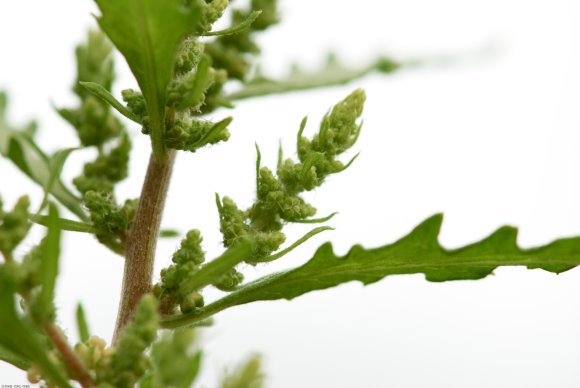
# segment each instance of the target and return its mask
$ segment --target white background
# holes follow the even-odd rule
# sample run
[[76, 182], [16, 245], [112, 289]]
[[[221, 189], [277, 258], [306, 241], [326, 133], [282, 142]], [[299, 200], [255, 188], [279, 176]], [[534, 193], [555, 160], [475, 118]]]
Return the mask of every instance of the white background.
[[[231, 142], [193, 155], [179, 155], [164, 224], [182, 230], [201, 228], [209, 258], [220, 253], [218, 223], [212, 195], [216, 191], [248, 206], [253, 196], [254, 141], [261, 145], [265, 164], [275, 164], [277, 142], [281, 137], [289, 155], [301, 117], [310, 116], [308, 131], [313, 132], [322, 114], [355, 87], [364, 87], [368, 93], [363, 134], [355, 148], [363, 153], [348, 171], [332, 178], [310, 198], [323, 214], [341, 211], [330, 224], [338, 229], [320, 236], [278, 263], [257, 269], [245, 268], [249, 278], [304, 262], [323, 241], [332, 240], [337, 253], [344, 254], [355, 242], [371, 248], [395, 241], [432, 213], [446, 213], [440, 240], [449, 249], [481, 239], [503, 224], [520, 226], [519, 242], [524, 248], [546, 243], [556, 238], [580, 234], [580, 76], [580, 3], [573, 0], [384, 0], [332, 1], [282, 0], [283, 23], [262, 37], [264, 71], [283, 76], [292, 61], [314, 69], [331, 49], [350, 65], [363, 64], [382, 53], [401, 59], [430, 58], [451, 54], [458, 58], [453, 64], [408, 69], [389, 76], [373, 75], [347, 86], [239, 103], [235, 112], [215, 112], [215, 119], [234, 114]], [[263, 353], [269, 388], [313, 387], [447, 387], [580, 387], [580, 270], [557, 274], [506, 267], [485, 280], [437, 284], [425, 282], [422, 275], [393, 277], [364, 288], [356, 282], [289, 301], [266, 302], [234, 308], [219, 315], [215, 326], [199, 335], [206, 352], [204, 373], [198, 386], [215, 387], [223, 370], [254, 352]], [[69, 89], [74, 77], [73, 47], [95, 23], [89, 14], [96, 9], [90, 0], [34, 1], [0, 1], [0, 88], [7, 89], [11, 97], [10, 118], [20, 124], [35, 116], [41, 123], [41, 142], [49, 149], [75, 145], [71, 128], [57, 117], [50, 105], [65, 106], [76, 103]], [[113, 329], [123, 261], [84, 235], [70, 235], [66, 241], [58, 292], [60, 320], [72, 338], [77, 338], [72, 318], [76, 301], [84, 302], [93, 332], [109, 340]], [[0, 191], [8, 205], [25, 192], [38, 201], [40, 191], [5, 161], [0, 161]], [[136, 151], [132, 163], [133, 178], [120, 187], [120, 198], [137, 196], [147, 159], [148, 141], [131, 125]], [[24, 374], [7, 365], [0, 365], [0, 384], [25, 384]], [[177, 239], [160, 243], [157, 268], [167, 265]], [[120, 59], [118, 90], [136, 85]], [[67, 165], [67, 176], [74, 177], [86, 156], [73, 156]], [[289, 234], [289, 242], [307, 229], [293, 227]], [[23, 254], [34, 243], [28, 240], [18, 251]]]

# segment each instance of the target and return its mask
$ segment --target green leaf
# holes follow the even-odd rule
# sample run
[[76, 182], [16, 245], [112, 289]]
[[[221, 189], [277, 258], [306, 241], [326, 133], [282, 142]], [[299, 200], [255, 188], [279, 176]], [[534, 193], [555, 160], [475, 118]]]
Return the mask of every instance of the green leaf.
[[60, 252], [60, 242], [61, 230], [58, 226], [59, 219], [57, 210], [55, 204], [49, 204], [48, 226], [47, 224], [48, 231], [45, 242], [41, 270], [42, 277], [41, 282], [41, 291], [38, 297], [38, 301], [41, 314], [40, 319], [47, 320], [52, 320], [54, 313], [54, 295], [56, 280], [58, 273], [58, 268]]
[[4, 93], [0, 92], [0, 154], [9, 159], [26, 175], [35, 182], [41, 186], [50, 188], [50, 193], [62, 204], [81, 219], [86, 221], [88, 218], [81, 205], [81, 200], [71, 193], [62, 182], [60, 179], [54, 179], [54, 183], [50, 184], [51, 176], [51, 166], [50, 159], [38, 146], [34, 141], [31, 130], [16, 130], [7, 124], [5, 114], [7, 102], [7, 97]]
[[137, 123], [140, 123], [140, 120], [110, 93], [106, 88], [99, 84], [92, 82], [80, 82], [78, 83], [91, 93], [102, 101], [108, 104], [118, 111], [121, 114], [127, 118]]
[[70, 155], [74, 151], [79, 149], [77, 148], [68, 148], [57, 151], [49, 158], [49, 176], [43, 188], [44, 192], [43, 199], [40, 206], [39, 211], [45, 208], [48, 203], [49, 194], [60, 177], [66, 161]]
[[287, 78], [275, 80], [267, 78], [262, 75], [258, 75], [254, 79], [247, 82], [242, 89], [227, 96], [227, 100], [238, 100], [274, 94], [279, 94], [303, 90], [346, 84], [376, 72], [387, 74], [395, 71], [403, 66], [389, 58], [380, 58], [368, 65], [360, 68], [349, 68], [339, 63], [334, 56], [330, 55], [328, 60], [325, 66], [318, 70], [314, 71], [303, 71], [296, 68]]
[[77, 327], [79, 334], [80, 341], [83, 342], [87, 341], [90, 337], [90, 333], [86, 319], [84, 309], [81, 303], [78, 303], [76, 311], [76, 317]]
[[325, 289], [356, 280], [368, 285], [391, 275], [415, 274], [423, 273], [428, 281], [438, 282], [456, 280], [472, 280], [484, 278], [492, 273], [498, 266], [525, 266], [531, 269], [539, 268], [556, 273], [564, 272], [580, 264], [580, 237], [561, 239], [544, 246], [525, 250], [518, 247], [516, 242], [517, 234], [516, 228], [506, 226], [499, 229], [484, 240], [459, 249], [447, 250], [439, 244], [438, 239], [443, 217], [442, 215], [435, 215], [417, 226], [409, 235], [390, 245], [373, 249], [366, 249], [358, 245], [354, 246], [345, 257], [339, 257], [334, 254], [330, 243], [323, 244], [307, 263], [297, 268], [265, 277], [241, 287], [236, 291], [194, 313], [180, 316], [167, 316], [162, 321], [162, 327], [177, 327], [199, 321], [227, 308], [256, 301], [284, 299], [292, 299], [312, 291]]
[[160, 232], [159, 237], [162, 238], [174, 238], [179, 237], [181, 236], [181, 232], [177, 230], [173, 229], [162, 229]]
[[37, 366], [41, 371], [43, 377], [57, 386], [66, 388], [70, 387], [67, 380], [47, 356], [49, 351], [41, 342], [38, 334], [33, 328], [29, 321], [22, 318], [17, 313], [15, 301], [15, 285], [6, 266], [0, 266], [0, 304], [0, 328], [0, 346], [11, 352], [23, 362], [29, 362]]
[[150, 121], [150, 125], [153, 150], [157, 158], [162, 158], [165, 153], [164, 137], [165, 131], [165, 112], [166, 90], [172, 76], [175, 52], [182, 39], [188, 34], [194, 31], [202, 15], [202, 10], [198, 2], [193, 2], [191, 6], [185, 6], [183, 0], [95, 0], [103, 15], [97, 19], [100, 27], [108, 36], [125, 58], [140, 87], [147, 104]]
[[31, 363], [17, 354], [13, 352], [1, 345], [0, 346], [0, 360], [6, 362], [19, 368], [25, 371], [31, 367]]
[[[59, 219], [52, 225], [62, 230], [85, 233], [90, 233], [95, 234], [99, 231], [91, 224], [76, 221], [62, 218], [57, 218]], [[35, 214], [29, 216], [30, 221], [43, 226], [48, 226], [50, 221], [48, 216]]]
[[271, 262], [276, 260], [284, 256], [316, 235], [325, 231], [330, 230], [334, 230], [334, 228], [326, 226], [315, 228], [307, 233], [288, 247], [272, 255], [268, 256], [264, 258], [260, 258], [256, 260], [256, 263], [262, 263]]
[[206, 36], [221, 36], [234, 34], [240, 32], [249, 27], [253, 24], [255, 20], [259, 17], [262, 12], [261, 9], [257, 11], [253, 11], [244, 21], [237, 25], [223, 30], [209, 32], [203, 35]]

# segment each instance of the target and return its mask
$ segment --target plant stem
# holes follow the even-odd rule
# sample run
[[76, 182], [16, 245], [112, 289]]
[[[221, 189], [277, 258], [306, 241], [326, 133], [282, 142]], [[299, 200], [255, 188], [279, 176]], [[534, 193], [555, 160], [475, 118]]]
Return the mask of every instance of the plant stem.
[[138, 303], [142, 296], [151, 291], [152, 276], [155, 251], [166, 197], [175, 158], [175, 150], [168, 150], [164, 159], [158, 161], [152, 153], [150, 160], [133, 226], [127, 237], [124, 273], [122, 286], [121, 299], [118, 312], [115, 330], [112, 343], [115, 344], [125, 326], [133, 317]]
[[61, 330], [52, 323], [48, 323], [44, 325], [44, 330], [62, 356], [67, 366], [75, 379], [80, 383], [83, 388], [91, 387], [95, 386], [94, 381], [83, 363], [69, 345], [62, 333]]

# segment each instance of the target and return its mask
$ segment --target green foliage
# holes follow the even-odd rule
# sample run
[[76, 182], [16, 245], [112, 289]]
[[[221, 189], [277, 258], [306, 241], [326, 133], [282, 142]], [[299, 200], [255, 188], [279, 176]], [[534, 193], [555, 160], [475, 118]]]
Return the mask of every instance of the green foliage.
[[[255, 41], [255, 33], [266, 29], [279, 22], [278, 15], [277, 2], [272, 0], [252, 0], [249, 9], [234, 9], [232, 17], [232, 26], [247, 24], [247, 28], [240, 30], [233, 34], [227, 34], [219, 36], [216, 40], [206, 45], [206, 52], [212, 59], [214, 66], [219, 69], [223, 69], [227, 71], [228, 77], [240, 80], [244, 80], [249, 70], [250, 64], [248, 60], [248, 54], [256, 54], [260, 51]], [[256, 20], [248, 24], [248, 20], [252, 20], [255, 16]], [[261, 12], [256, 18], [256, 12]]]
[[227, 98], [231, 100], [241, 100], [256, 97], [300, 91], [330, 86], [347, 84], [373, 73], [389, 74], [398, 70], [405, 65], [390, 58], [382, 57], [375, 60], [368, 65], [360, 68], [349, 68], [339, 62], [334, 55], [329, 55], [327, 62], [321, 69], [314, 71], [306, 71], [301, 69], [297, 66], [293, 67], [291, 74], [284, 78], [280, 79], [273, 79], [262, 74], [258, 73], [250, 80], [245, 83], [242, 89], [229, 94]]
[[90, 333], [83, 306], [79, 303], [76, 310], [76, 317], [77, 327], [79, 335], [81, 342], [88, 341], [90, 337]]
[[502, 227], [484, 240], [456, 250], [446, 250], [437, 242], [443, 218], [439, 214], [428, 219], [414, 229], [410, 234], [393, 244], [374, 249], [366, 249], [355, 245], [345, 257], [338, 257], [334, 254], [330, 243], [322, 245], [307, 263], [297, 268], [268, 276], [245, 285], [223, 298], [193, 313], [183, 316], [168, 317], [162, 321], [162, 327], [175, 327], [195, 323], [229, 307], [257, 301], [283, 299], [292, 299], [309, 292], [333, 287], [346, 282], [357, 280], [366, 285], [373, 283], [387, 276], [423, 273], [428, 281], [439, 282], [457, 280], [474, 280], [483, 278], [489, 275], [499, 266], [525, 266], [530, 269], [537, 268], [556, 273], [564, 272], [580, 264], [580, 237], [557, 240], [545, 246], [526, 250], [519, 248], [516, 243], [517, 231], [514, 227]]
[[[59, 230], [49, 223], [48, 236], [40, 247], [35, 249], [22, 263], [11, 261], [0, 265], [0, 312], [0, 328], [0, 359], [11, 363], [19, 368], [29, 368], [32, 364], [38, 369], [46, 381], [56, 384], [60, 387], [70, 387], [67, 377], [62, 368], [48, 355], [51, 349], [43, 336], [38, 330], [45, 322], [53, 319], [54, 307], [53, 299], [54, 295], [54, 283], [57, 274], [59, 237]], [[15, 302], [18, 293], [23, 296], [27, 306], [31, 307], [30, 311], [25, 310], [23, 315], [19, 310]], [[56, 210], [51, 206], [51, 221], [57, 217]], [[31, 281], [31, 277], [37, 278]]]
[[[76, 128], [82, 147], [96, 147], [97, 155], [94, 161], [85, 164], [81, 175], [72, 181], [82, 196], [83, 203], [89, 213], [89, 217], [83, 210], [83, 221], [90, 219], [92, 225], [88, 227], [75, 225], [73, 221], [60, 222], [63, 228], [69, 230], [84, 231], [91, 230], [100, 241], [116, 253], [123, 253], [123, 241], [132, 221], [137, 201], [128, 199], [123, 205], [118, 205], [114, 193], [115, 185], [127, 177], [131, 142], [123, 124], [112, 113], [110, 104], [120, 110], [119, 103], [112, 103], [110, 93], [114, 77], [113, 70], [112, 45], [101, 32], [90, 32], [87, 43], [77, 47], [77, 78], [73, 90], [81, 100], [79, 108], [58, 109], [58, 113]], [[42, 218], [36, 217], [36, 220], [41, 222]]]
[[61, 230], [57, 227], [58, 217], [58, 211], [54, 205], [50, 203], [48, 218], [49, 223], [47, 236], [43, 242], [41, 254], [42, 258], [40, 268], [40, 280], [41, 290], [31, 307], [32, 313], [36, 321], [43, 322], [53, 321], [55, 317], [54, 294], [59, 265]]
[[[428, 281], [470, 280], [484, 278], [499, 266], [518, 265], [560, 273], [580, 264], [580, 238], [561, 239], [542, 247], [524, 250], [517, 247], [515, 228], [503, 227], [484, 240], [460, 249], [447, 250], [437, 242], [443, 216], [430, 217], [399, 241], [373, 250], [356, 245], [343, 257], [335, 256], [330, 243], [322, 245], [306, 264], [244, 284], [239, 263], [255, 265], [277, 260], [320, 233], [332, 229], [322, 224], [282, 249], [286, 239], [283, 227], [289, 223], [326, 223], [337, 213], [315, 219], [316, 209], [301, 196], [322, 185], [329, 175], [345, 171], [356, 158], [341, 160], [359, 138], [365, 93], [358, 88], [327, 112], [313, 137], [305, 136], [307, 120], [303, 119], [297, 134], [297, 159], [285, 158], [281, 148], [276, 170], [261, 166], [261, 152], [256, 144], [256, 200], [244, 210], [229, 197], [216, 195], [224, 253], [206, 263], [200, 230], [190, 230], [172, 256], [172, 265], [162, 270], [160, 282], [152, 287], [151, 280], [157, 238], [180, 236], [179, 232], [159, 229], [175, 150], [195, 152], [204, 147], [227, 141], [232, 117], [217, 119], [207, 116], [220, 107], [233, 108], [232, 100], [347, 83], [373, 72], [390, 73], [404, 65], [385, 57], [359, 69], [348, 69], [331, 56], [325, 67], [315, 72], [293, 71], [286, 79], [274, 80], [250, 70], [259, 51], [256, 35], [279, 22], [276, 0], [251, 0], [249, 6], [231, 10], [231, 23], [222, 30], [213, 30], [213, 24], [225, 14], [228, 0], [95, 0], [102, 14], [96, 18], [104, 33], [90, 32], [86, 43], [76, 48], [77, 74], [72, 90], [80, 100], [76, 107], [56, 109], [75, 130], [80, 147], [44, 152], [35, 141], [35, 124], [18, 130], [6, 121], [7, 96], [0, 92], [0, 152], [45, 191], [37, 214], [29, 214], [29, 198], [23, 195], [9, 212], [4, 210], [0, 200], [0, 252], [4, 260], [0, 267], [0, 359], [27, 370], [32, 383], [43, 380], [47, 386], [69, 387], [71, 379], [86, 387], [191, 387], [199, 373], [202, 354], [197, 348], [193, 328], [173, 330], [156, 339], [160, 327], [209, 326], [210, 317], [228, 308], [256, 301], [288, 299], [355, 280], [369, 285], [387, 276], [423, 273]], [[100, 242], [126, 258], [122, 300], [133, 303], [122, 313], [110, 348], [102, 339], [91, 335], [83, 307], [79, 303], [76, 315], [80, 341], [72, 349], [55, 323], [57, 309], [54, 304], [62, 230], [94, 234]], [[132, 145], [125, 125], [114, 111], [140, 125], [143, 133], [151, 136], [152, 154], [141, 199], [116, 200], [115, 187], [126, 178]], [[265, 384], [259, 357], [253, 357], [222, 380], [222, 388], [259, 388]], [[140, 89], [122, 91], [123, 104], [112, 95], [114, 77], [113, 44], [124, 55]], [[72, 182], [80, 195], [72, 194], [60, 179], [70, 153], [90, 149], [95, 155]], [[23, 256], [16, 249], [30, 231], [30, 221], [47, 227], [47, 236]], [[206, 305], [203, 295], [209, 285], [227, 293]], [[52, 197], [73, 213], [73, 219], [61, 218]]]
[[6, 260], [11, 260], [13, 251], [26, 236], [29, 230], [28, 211], [30, 204], [28, 196], [24, 196], [19, 198], [12, 211], [6, 213], [2, 208], [2, 202], [0, 198], [0, 252]]
[[[362, 113], [365, 97], [364, 91], [358, 89], [336, 105], [322, 120], [319, 132], [310, 140], [302, 136], [306, 123], [306, 118], [302, 121], [298, 136], [298, 163], [290, 159], [283, 160], [281, 151], [276, 176], [268, 167], [261, 167], [261, 157], [259, 148], [256, 166], [257, 182], [257, 200], [247, 211], [241, 211], [230, 197], [216, 198], [220, 219], [220, 229], [224, 237], [223, 242], [226, 247], [234, 246], [240, 241], [251, 238], [255, 241], [255, 249], [250, 258], [246, 261], [251, 264], [275, 260], [283, 255], [271, 255], [279, 249], [286, 239], [282, 230], [284, 222], [309, 222], [317, 210], [301, 198], [299, 193], [319, 187], [328, 175], [342, 171], [351, 163], [344, 165], [336, 158], [352, 146], [358, 137], [361, 125], [356, 122]], [[292, 249], [314, 235], [330, 228], [317, 228], [292, 245]], [[288, 253], [291, 249], [283, 251]]]

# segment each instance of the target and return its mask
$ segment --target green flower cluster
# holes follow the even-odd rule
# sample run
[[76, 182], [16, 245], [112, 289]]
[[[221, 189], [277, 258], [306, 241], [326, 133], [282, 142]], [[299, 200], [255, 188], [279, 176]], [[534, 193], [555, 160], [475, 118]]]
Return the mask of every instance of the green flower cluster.
[[138, 200], [134, 199], [126, 200], [122, 206], [118, 205], [111, 192], [90, 191], [85, 194], [84, 199], [85, 206], [88, 208], [91, 214], [91, 220], [97, 231], [95, 234], [99, 241], [113, 249], [122, 249], [117, 247], [117, 241], [124, 242], [131, 227], [138, 207]]
[[30, 201], [26, 195], [19, 198], [12, 211], [6, 212], [2, 209], [2, 203], [0, 199], [0, 250], [6, 261], [2, 266], [11, 279], [16, 292], [27, 299], [27, 302], [22, 301], [23, 307], [28, 308], [30, 304], [35, 304], [38, 288], [42, 283], [42, 263], [45, 251], [45, 239], [31, 249], [28, 253], [23, 256], [21, 261], [17, 261], [13, 254], [15, 249], [28, 234], [30, 229], [29, 212]]
[[131, 227], [137, 204], [136, 200], [128, 200], [122, 205], [118, 204], [114, 195], [115, 185], [127, 177], [128, 171], [129, 154], [131, 150], [131, 141], [123, 125], [113, 112], [109, 104], [97, 98], [78, 82], [93, 82], [101, 85], [110, 92], [114, 78], [113, 69], [113, 47], [104, 35], [98, 32], [90, 32], [87, 43], [78, 47], [76, 51], [77, 61], [77, 78], [73, 90], [81, 100], [80, 108], [73, 109], [59, 109], [58, 112], [77, 130], [82, 146], [87, 147], [94, 146], [97, 151], [96, 159], [85, 164], [81, 175], [74, 179], [73, 183], [83, 196], [83, 203], [89, 211], [93, 225], [97, 231], [96, 236], [103, 243], [118, 253], [122, 252], [125, 235]]
[[77, 66], [77, 78], [72, 89], [82, 101], [80, 107], [71, 109], [58, 109], [58, 113], [75, 128], [83, 146], [95, 146], [100, 147], [108, 141], [118, 136], [123, 130], [123, 124], [111, 113], [108, 105], [99, 100], [79, 84], [79, 81], [89, 81], [98, 83], [110, 91], [114, 78], [112, 53], [113, 47], [101, 32], [90, 31], [86, 45], [78, 46], [76, 50]]
[[151, 295], [145, 295], [141, 300], [137, 308], [135, 316], [132, 322], [126, 326], [121, 337], [109, 358], [106, 366], [97, 376], [97, 386], [100, 388], [132, 388], [146, 372], [151, 364], [149, 357], [144, 353], [148, 349], [156, 338], [156, 334], [159, 327], [158, 304], [156, 299]]
[[28, 219], [28, 210], [31, 202], [27, 196], [23, 196], [18, 199], [12, 211], [6, 212], [3, 209], [3, 204], [0, 197], [0, 252], [7, 261], [11, 261], [13, 251], [26, 236], [29, 230], [30, 226]]
[[205, 260], [205, 254], [201, 247], [202, 239], [200, 232], [197, 230], [191, 230], [181, 242], [181, 246], [173, 255], [172, 260], [174, 264], [161, 271], [161, 282], [154, 287], [154, 293], [161, 302], [164, 312], [172, 312], [177, 305], [184, 314], [204, 305], [204, 299], [198, 290], [183, 287], [183, 280], [200, 270], [200, 266]]
[[349, 164], [345, 165], [336, 158], [351, 147], [359, 136], [361, 125], [356, 122], [362, 113], [365, 97], [364, 90], [358, 89], [336, 105], [322, 120], [319, 132], [311, 139], [302, 136], [307, 120], [303, 120], [298, 136], [298, 162], [280, 157], [276, 175], [267, 167], [260, 168], [260, 156], [258, 152], [257, 173], [257, 200], [247, 211], [241, 211], [230, 197], [217, 200], [220, 217], [220, 228], [223, 235], [223, 242], [226, 247], [234, 246], [244, 239], [252, 238], [255, 242], [254, 252], [248, 261], [251, 265], [261, 261], [268, 261], [268, 257], [279, 248], [286, 238], [282, 231], [285, 222], [312, 222], [321, 221], [308, 219], [316, 213], [316, 209], [301, 198], [300, 193], [311, 190], [321, 185], [327, 176], [344, 170]]

